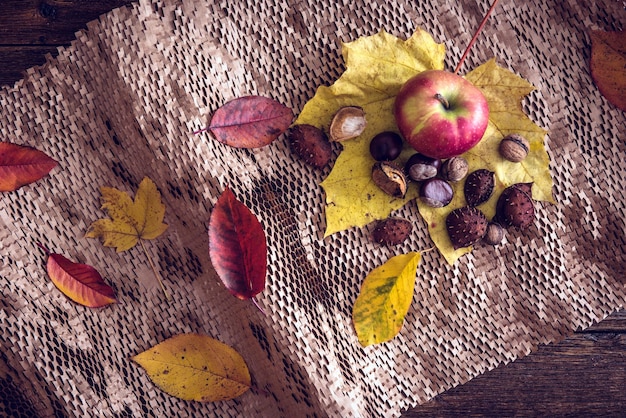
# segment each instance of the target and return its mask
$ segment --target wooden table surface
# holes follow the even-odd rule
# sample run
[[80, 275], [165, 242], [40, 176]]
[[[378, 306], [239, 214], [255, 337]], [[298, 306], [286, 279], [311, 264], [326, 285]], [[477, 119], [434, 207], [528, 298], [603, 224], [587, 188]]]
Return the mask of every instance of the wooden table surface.
[[[486, 373], [459, 387], [452, 389], [421, 406], [404, 413], [406, 417], [429, 416], [607, 416], [626, 416], [626, 311], [620, 311], [585, 331], [577, 332], [560, 343], [540, 347], [538, 351], [524, 358]], [[0, 85], [11, 85], [22, 77], [23, 71], [30, 67], [44, 63], [46, 54], [56, 55], [56, 47], [70, 45], [76, 31], [85, 28], [85, 24], [111, 9], [133, 3], [129, 0], [64, 0], [0, 0]]]

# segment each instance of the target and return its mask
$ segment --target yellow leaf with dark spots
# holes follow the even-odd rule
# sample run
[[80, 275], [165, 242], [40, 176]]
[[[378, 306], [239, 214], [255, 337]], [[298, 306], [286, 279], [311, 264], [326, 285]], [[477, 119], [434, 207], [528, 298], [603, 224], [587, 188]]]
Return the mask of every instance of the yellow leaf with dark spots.
[[420, 253], [411, 252], [390, 258], [387, 262], [371, 271], [366, 277], [353, 307], [353, 323], [359, 342], [364, 346], [381, 343], [391, 340], [400, 332], [413, 298], [417, 267], [421, 258]]
[[204, 402], [212, 402], [236, 398], [246, 392], [251, 387], [251, 380], [248, 368], [244, 360], [239, 353], [229, 346], [208, 336], [190, 333], [174, 336], [131, 358], [144, 369], [152, 381], [163, 391], [175, 397], [185, 400]]

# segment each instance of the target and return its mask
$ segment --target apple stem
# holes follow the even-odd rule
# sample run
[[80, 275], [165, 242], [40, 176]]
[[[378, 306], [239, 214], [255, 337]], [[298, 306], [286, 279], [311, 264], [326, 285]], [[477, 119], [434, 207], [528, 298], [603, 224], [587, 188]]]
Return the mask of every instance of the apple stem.
[[436, 99], [441, 102], [441, 103], [447, 111], [450, 107], [450, 105], [448, 101], [442, 94], [438, 93], [436, 93], [435, 96]]
[[454, 71], [455, 74], [457, 74], [462, 66], [471, 48], [472, 48], [490, 15], [493, 11], [499, 0], [494, 0], [490, 7], [473, 36], [470, 42], [464, 52], [461, 58]]

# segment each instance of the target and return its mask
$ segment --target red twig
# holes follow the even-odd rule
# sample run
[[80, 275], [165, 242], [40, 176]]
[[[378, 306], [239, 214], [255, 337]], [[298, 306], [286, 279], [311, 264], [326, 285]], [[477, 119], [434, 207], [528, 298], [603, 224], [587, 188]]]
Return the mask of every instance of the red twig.
[[470, 50], [473, 46], [486, 23], [490, 15], [495, 8], [499, 0], [494, 0], [492, 4], [481, 22], [473, 37], [464, 52], [461, 58], [454, 71], [455, 74], [459, 74], [458, 73], [466, 58]]

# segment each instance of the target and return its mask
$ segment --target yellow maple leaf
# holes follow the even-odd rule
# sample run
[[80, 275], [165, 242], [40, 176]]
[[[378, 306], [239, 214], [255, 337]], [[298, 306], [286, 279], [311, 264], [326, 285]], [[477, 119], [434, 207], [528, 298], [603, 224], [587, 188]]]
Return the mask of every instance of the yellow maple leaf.
[[165, 207], [161, 201], [160, 193], [152, 180], [146, 177], [141, 182], [136, 193], [134, 202], [127, 193], [110, 187], [101, 187], [102, 198], [101, 196], [102, 209], [106, 210], [111, 219], [100, 219], [91, 224], [86, 234], [87, 238], [101, 238], [104, 246], [115, 247], [117, 252], [125, 251], [135, 246], [141, 240], [149, 240], [159, 237], [169, 226], [163, 222]]
[[386, 218], [392, 211], [401, 207], [416, 196], [416, 189], [412, 188], [403, 199], [392, 198], [380, 190], [371, 180], [371, 171], [374, 160], [369, 154], [369, 142], [374, 135], [383, 131], [397, 131], [392, 110], [396, 95], [405, 81], [413, 75], [428, 69], [443, 69], [445, 50], [444, 44], [437, 44], [427, 32], [418, 29], [406, 42], [383, 31], [375, 35], [361, 38], [343, 45], [342, 51], [347, 69], [331, 87], [319, 86], [314, 98], [307, 102], [295, 123], [312, 125], [320, 127], [328, 124], [337, 110], [345, 106], [361, 106], [366, 113], [367, 127], [359, 137], [343, 143], [343, 149], [330, 174], [322, 183], [326, 196], [326, 236], [354, 226], [361, 227], [374, 220]]
[[[368, 126], [358, 138], [342, 143], [343, 149], [328, 176], [321, 184], [326, 194], [326, 236], [353, 227], [361, 227], [372, 221], [385, 218], [418, 195], [417, 187], [411, 183], [404, 199], [393, 198], [381, 191], [371, 180], [371, 168], [374, 162], [369, 153], [369, 141], [378, 133], [384, 131], [398, 131], [393, 114], [395, 97], [401, 86], [411, 77], [427, 69], [443, 69], [445, 48], [424, 31], [419, 28], [406, 42], [383, 32], [342, 45], [347, 69], [332, 86], [319, 88], [313, 98], [307, 102], [295, 123], [327, 127], [335, 112], [343, 106], [360, 106], [365, 110]], [[464, 77], [482, 90], [488, 102], [490, 110], [489, 124], [481, 142], [465, 154], [471, 169], [486, 168], [496, 173], [496, 191], [490, 200], [480, 206], [488, 218], [493, 218], [497, 198], [505, 187], [519, 182], [533, 182], [532, 194], [534, 199], [552, 202], [552, 179], [549, 172], [549, 159], [543, 143], [546, 131], [538, 126], [524, 114], [520, 101], [535, 88], [524, 79], [501, 67], [492, 59]], [[455, 197], [449, 206], [439, 209], [434, 209], [418, 203], [420, 213], [428, 224], [431, 237], [448, 262], [452, 264], [472, 248], [453, 249], [445, 227], [445, 217], [454, 209], [465, 205], [462, 189], [463, 182], [454, 185]], [[521, 164], [505, 161], [497, 151], [499, 141], [509, 133], [518, 133], [526, 136], [530, 143], [530, 154]], [[398, 160], [401, 166], [414, 151], [407, 146]]]
[[152, 381], [165, 392], [180, 399], [204, 402], [212, 402], [232, 399], [246, 392], [251, 387], [251, 379], [247, 365], [241, 355], [231, 347], [219, 341], [207, 336], [198, 334], [181, 334], [170, 338], [133, 357], [132, 360], [144, 368]]
[[[545, 130], [538, 126], [523, 113], [521, 100], [535, 88], [530, 83], [513, 73], [501, 67], [492, 59], [466, 75], [465, 78], [481, 89], [488, 102], [490, 111], [489, 122], [486, 132], [480, 142], [462, 156], [469, 162], [469, 172], [482, 168], [495, 172], [496, 181], [494, 193], [488, 201], [478, 206], [488, 219], [493, 218], [498, 197], [505, 188], [515, 183], [533, 183], [532, 196], [534, 200], [554, 202], [552, 191], [553, 182], [549, 170], [549, 157], [544, 147]], [[418, 202], [419, 211], [428, 225], [431, 238], [448, 262], [452, 264], [462, 255], [470, 251], [470, 247], [454, 250], [445, 227], [445, 219], [451, 211], [466, 205], [463, 193], [463, 181], [452, 184], [454, 191], [454, 200], [444, 208], [432, 208]], [[530, 142], [530, 149], [527, 157], [520, 163], [509, 162], [499, 155], [498, 146], [503, 137], [511, 133], [522, 134]]]

